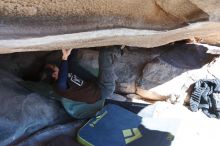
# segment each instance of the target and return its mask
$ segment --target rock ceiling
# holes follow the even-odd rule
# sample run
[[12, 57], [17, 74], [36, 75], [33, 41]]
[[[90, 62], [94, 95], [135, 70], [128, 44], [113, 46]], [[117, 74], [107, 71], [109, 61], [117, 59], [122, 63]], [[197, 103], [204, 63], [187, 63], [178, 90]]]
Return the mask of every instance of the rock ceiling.
[[214, 0], [132, 0], [51, 0], [0, 0], [0, 53], [6, 53], [26, 51], [47, 50], [54, 50], [62, 48], [77, 47], [77, 48], [101, 46], [114, 45], [124, 45], [142, 47], [154, 47], [180, 40], [196, 37], [201, 38], [202, 42], [216, 45], [220, 45], [220, 0]]

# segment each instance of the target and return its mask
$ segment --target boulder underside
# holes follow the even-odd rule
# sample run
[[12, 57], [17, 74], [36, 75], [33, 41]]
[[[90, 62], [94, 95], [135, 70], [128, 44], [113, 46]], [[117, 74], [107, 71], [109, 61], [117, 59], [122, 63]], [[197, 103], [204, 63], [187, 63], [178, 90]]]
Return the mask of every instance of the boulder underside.
[[124, 45], [149, 48], [163, 45], [175, 41], [197, 37], [200, 41], [217, 45], [220, 44], [220, 2], [217, 0], [211, 0], [207, 1], [203, 0], [135, 0], [137, 1], [127, 0], [118, 1], [116, 0], [83, 0], [79, 1], [75, 0], [67, 0], [63, 1], [59, 0], [25, 0], [21, 1], [11, 0], [1, 0], [0, 5], [0, 53], [8, 53], [15, 52], [56, 50], [62, 48], [78, 48], [104, 46], [115, 45]]

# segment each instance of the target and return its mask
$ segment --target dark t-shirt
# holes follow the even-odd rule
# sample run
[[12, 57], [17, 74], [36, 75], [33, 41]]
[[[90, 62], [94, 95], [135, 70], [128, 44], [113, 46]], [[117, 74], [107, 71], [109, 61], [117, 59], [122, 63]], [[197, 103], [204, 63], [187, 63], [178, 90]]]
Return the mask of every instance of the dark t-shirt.
[[100, 99], [100, 90], [96, 81], [95, 77], [94, 77], [88, 72], [78, 65], [73, 63], [71, 63], [71, 60], [65, 61], [66, 60], [62, 60], [59, 71], [58, 80], [56, 86], [56, 90], [59, 95], [72, 100], [77, 101], [89, 103], [93, 103]]

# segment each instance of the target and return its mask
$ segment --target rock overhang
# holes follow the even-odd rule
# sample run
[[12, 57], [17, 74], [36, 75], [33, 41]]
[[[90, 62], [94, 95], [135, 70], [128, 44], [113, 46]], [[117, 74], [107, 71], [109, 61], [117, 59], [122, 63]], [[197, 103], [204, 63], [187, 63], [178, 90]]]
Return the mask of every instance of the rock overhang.
[[220, 3], [216, 0], [207, 1], [191, 0], [142, 0], [124, 0], [119, 2], [116, 0], [106, 1], [108, 0], [93, 0], [87, 1], [67, 0], [63, 1], [57, 0], [48, 0], [44, 1], [38, 0], [33, 1], [29, 0], [18, 1], [10, 0], [4, 0], [0, 2], [0, 15], [1, 19], [0, 28], [0, 53], [7, 53], [27, 51], [37, 51], [56, 50], [62, 48], [78, 48], [104, 46], [115, 45], [125, 45], [149, 48], [163, 45], [171, 42], [198, 37], [202, 39], [204, 43], [209, 43], [217, 45], [220, 44], [220, 25], [219, 21]]

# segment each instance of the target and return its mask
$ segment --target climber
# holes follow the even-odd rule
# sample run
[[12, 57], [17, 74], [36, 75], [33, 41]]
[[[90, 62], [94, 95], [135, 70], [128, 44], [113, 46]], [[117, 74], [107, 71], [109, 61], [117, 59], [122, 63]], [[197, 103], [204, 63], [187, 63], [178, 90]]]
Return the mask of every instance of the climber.
[[103, 99], [108, 97], [112, 95], [115, 89], [115, 83], [116, 77], [114, 71], [114, 59], [121, 55], [121, 50], [115, 47], [113, 48], [108, 48], [104, 47], [99, 52], [99, 74], [97, 78], [78, 64], [77, 57], [78, 49], [62, 49], [62, 59], [61, 64], [59, 68], [53, 64], [47, 64], [41, 76], [41, 80], [54, 84], [55, 84], [55, 90], [60, 96], [76, 101], [84, 102], [89, 103], [93, 103], [99, 100], [99, 99]]

